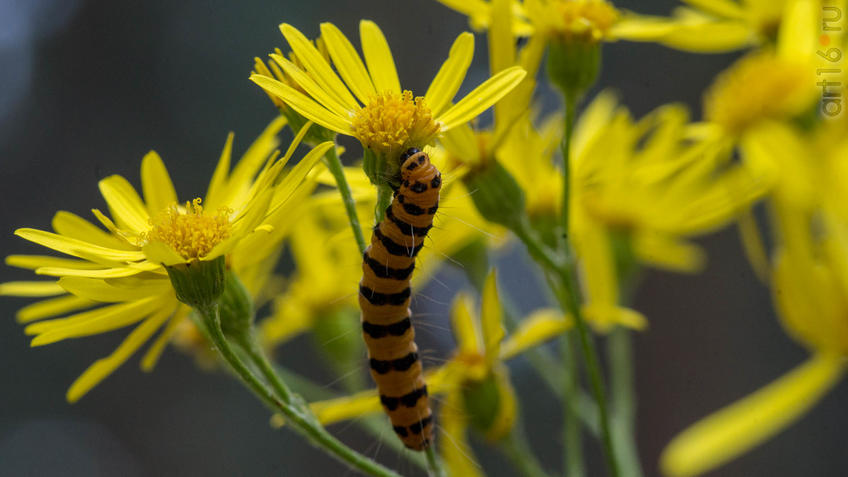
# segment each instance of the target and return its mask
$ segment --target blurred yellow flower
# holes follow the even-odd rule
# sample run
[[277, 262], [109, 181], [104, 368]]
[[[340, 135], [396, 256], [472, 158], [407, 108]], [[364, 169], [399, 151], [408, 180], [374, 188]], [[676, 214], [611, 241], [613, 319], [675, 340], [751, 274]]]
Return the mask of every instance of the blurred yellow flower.
[[322, 37], [333, 64], [341, 77], [336, 74], [328, 61], [302, 33], [290, 25], [282, 24], [280, 28], [303, 68], [279, 55], [271, 55], [272, 59], [305, 93], [264, 74], [253, 74], [251, 79], [272, 95], [277, 97], [303, 116], [337, 133], [356, 137], [364, 146], [384, 157], [395, 158], [406, 148], [427, 146], [441, 133], [469, 121], [497, 102], [524, 78], [525, 72], [517, 67], [503, 71], [483, 83], [454, 105], [452, 101], [464, 78], [473, 56], [473, 36], [468, 33], [461, 34], [454, 43], [449, 56], [432, 82], [425, 95], [416, 97], [408, 90], [402, 90], [389, 46], [379, 27], [371, 21], [364, 20], [359, 24], [364, 62], [348, 39], [331, 23], [321, 24]]
[[613, 239], [622, 237], [637, 261], [680, 271], [696, 271], [703, 263], [702, 251], [684, 239], [714, 230], [732, 221], [741, 210], [766, 193], [770, 183], [743, 165], [729, 163], [729, 148], [721, 142], [691, 139], [687, 111], [680, 105], [663, 106], [635, 122], [624, 107], [619, 106], [611, 93], [602, 93], [589, 105], [576, 126], [572, 152], [572, 198], [573, 236], [586, 292], [587, 316], [601, 327], [617, 322], [637, 327], [644, 326], [643, 318], [619, 308], [626, 316], [604, 316], [616, 309], [619, 293]]
[[[235, 258], [241, 247], [249, 246], [257, 236], [272, 233], [277, 214], [330, 144], [323, 145], [310, 152], [289, 174], [283, 174], [283, 167], [291, 156], [301, 136], [279, 161], [271, 152], [277, 144], [276, 135], [285, 124], [285, 120], [275, 120], [247, 152], [231, 173], [230, 166], [232, 134], [228, 140], [208, 189], [205, 204], [215, 214], [207, 215], [197, 199], [185, 207], [177, 205], [177, 195], [163, 162], [155, 152], [148, 153], [141, 162], [143, 200], [125, 178], [115, 175], [100, 181], [99, 186], [113, 219], [94, 208], [94, 214], [107, 231], [70, 212], [59, 211], [51, 222], [55, 233], [32, 229], [18, 229], [15, 235], [74, 258], [34, 255], [11, 255], [5, 260], [8, 265], [34, 270], [37, 275], [58, 277], [57, 281], [16, 282], [0, 284], [0, 295], [53, 297], [22, 308], [17, 314], [18, 322], [29, 323], [24, 332], [34, 336], [31, 346], [40, 346], [68, 339], [103, 333], [139, 323], [113, 354], [94, 363], [71, 386], [67, 394], [68, 402], [76, 401], [123, 363], [161, 328], [165, 326], [140, 362], [144, 370], [151, 369], [175, 330], [190, 310], [178, 302], [165, 269], [169, 266], [209, 261], [225, 255]], [[237, 274], [240, 269], [239, 259], [230, 264]], [[253, 247], [250, 253], [264, 253], [267, 249]]]
[[848, 143], [842, 130], [825, 129], [826, 139], [816, 137], [816, 132], [804, 134], [786, 125], [771, 123], [750, 152], [775, 162], [784, 173], [779, 175], [770, 200], [776, 244], [771, 279], [774, 303], [786, 332], [810, 351], [811, 356], [805, 363], [749, 396], [699, 421], [673, 439], [663, 453], [661, 463], [664, 473], [671, 476], [692, 476], [708, 471], [742, 454], [784, 429], [810, 409], [844, 374], [848, 349], [848, 211], [844, 184], [848, 177], [844, 159], [848, 156]]

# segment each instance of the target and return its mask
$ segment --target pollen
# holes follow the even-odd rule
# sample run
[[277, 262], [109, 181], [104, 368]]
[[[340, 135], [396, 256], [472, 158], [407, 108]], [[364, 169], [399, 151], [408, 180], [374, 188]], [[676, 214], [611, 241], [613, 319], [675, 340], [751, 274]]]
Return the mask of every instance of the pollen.
[[562, 0], [554, 3], [560, 22], [558, 26], [559, 33], [565, 36], [597, 42], [607, 37], [611, 28], [619, 18], [619, 12], [610, 4], [603, 0]]
[[199, 197], [190, 202], [182, 208], [174, 204], [151, 220], [152, 229], [143, 237], [146, 242], [157, 241], [167, 244], [181, 256], [187, 260], [196, 260], [207, 255], [213, 248], [231, 235], [231, 225], [229, 221], [229, 210], [224, 208], [219, 210], [215, 215], [205, 214]]
[[771, 53], [759, 53], [741, 59], [720, 75], [706, 93], [704, 103], [704, 115], [707, 120], [723, 126], [728, 132], [738, 134], [762, 119], [777, 119], [789, 117], [801, 113], [811, 102], [808, 74], [803, 67], [780, 59]]
[[440, 126], [434, 119], [431, 111], [424, 101], [424, 97], [414, 97], [411, 91], [406, 90], [401, 94], [387, 92], [377, 95], [363, 108], [356, 113], [352, 122], [355, 135], [363, 145], [386, 157], [395, 157], [402, 151], [410, 147], [420, 147], [432, 143], [440, 131]]

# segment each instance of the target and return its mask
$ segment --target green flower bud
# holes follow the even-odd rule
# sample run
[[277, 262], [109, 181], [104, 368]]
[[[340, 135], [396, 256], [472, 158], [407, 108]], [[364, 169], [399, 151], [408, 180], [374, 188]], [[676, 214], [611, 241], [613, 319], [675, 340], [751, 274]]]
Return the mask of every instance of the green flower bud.
[[180, 301], [195, 308], [205, 308], [213, 305], [223, 292], [225, 279], [225, 259], [223, 255], [210, 261], [194, 260], [181, 264], [165, 267], [177, 296]]
[[478, 382], [469, 382], [463, 390], [464, 407], [469, 419], [470, 426], [481, 433], [489, 440], [498, 440], [509, 434], [513, 426], [516, 413], [516, 404], [513, 389], [509, 381], [508, 374], [505, 367], [497, 366], [482, 380]]
[[230, 271], [226, 271], [224, 290], [218, 301], [222, 331], [229, 337], [238, 338], [242, 338], [248, 335], [252, 330], [254, 315], [253, 301], [239, 278]]
[[526, 219], [525, 210], [525, 197], [522, 188], [514, 178], [500, 163], [493, 159], [487, 162], [483, 168], [470, 171], [463, 179], [466, 186], [471, 193], [471, 198], [480, 214], [488, 221], [502, 225], [512, 230], [518, 230]]
[[568, 98], [580, 98], [595, 82], [600, 69], [601, 47], [599, 43], [591, 41], [584, 41], [578, 38], [565, 37], [551, 41], [548, 52], [547, 71], [552, 83]]

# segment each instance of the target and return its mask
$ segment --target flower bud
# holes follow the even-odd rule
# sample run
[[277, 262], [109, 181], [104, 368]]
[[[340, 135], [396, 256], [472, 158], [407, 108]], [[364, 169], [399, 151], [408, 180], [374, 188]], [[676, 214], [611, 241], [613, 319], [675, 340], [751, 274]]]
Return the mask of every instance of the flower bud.
[[579, 98], [594, 84], [600, 70], [601, 48], [600, 43], [570, 38], [560, 38], [550, 42], [549, 48], [547, 66], [548, 75], [552, 82], [563, 94], [567, 98]]
[[463, 179], [466, 186], [471, 193], [471, 198], [480, 214], [488, 221], [504, 226], [512, 230], [518, 229], [526, 218], [525, 213], [525, 198], [524, 193], [517, 181], [500, 163], [493, 159], [487, 162], [483, 168], [470, 171]]
[[516, 413], [516, 401], [506, 368], [502, 366], [496, 366], [484, 379], [478, 382], [467, 382], [463, 392], [464, 406], [472, 428], [480, 432], [489, 440], [498, 440], [509, 434], [514, 424]]
[[239, 278], [232, 271], [227, 271], [225, 277], [225, 283], [223, 292], [218, 300], [219, 308], [219, 313], [222, 330], [227, 337], [240, 338], [247, 337], [252, 328], [254, 315], [253, 301]]
[[187, 305], [197, 308], [204, 308], [213, 305], [224, 291], [225, 273], [225, 259], [223, 255], [209, 261], [199, 260], [193, 260], [183, 263], [165, 267], [178, 299]]

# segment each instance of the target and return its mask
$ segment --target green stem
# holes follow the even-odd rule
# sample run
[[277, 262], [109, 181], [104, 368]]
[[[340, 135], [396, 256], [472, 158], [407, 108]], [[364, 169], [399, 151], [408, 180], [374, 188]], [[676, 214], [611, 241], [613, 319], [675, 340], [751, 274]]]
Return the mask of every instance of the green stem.
[[607, 340], [607, 355], [611, 371], [610, 380], [612, 425], [613, 435], [621, 464], [623, 477], [642, 477], [642, 472], [636, 445], [634, 424], [635, 418], [634, 379], [632, 365], [632, 347], [630, 330], [622, 328], [616, 328], [609, 336]]
[[364, 253], [367, 245], [365, 241], [357, 214], [355, 201], [353, 198], [351, 189], [347, 181], [342, 164], [338, 155], [336, 147], [332, 147], [326, 152], [325, 157], [328, 169], [333, 176], [340, 194], [342, 198], [349, 222], [355, 238], [359, 247], [360, 253]]
[[588, 329], [580, 308], [582, 302], [575, 277], [574, 262], [569, 240], [570, 222], [571, 163], [570, 154], [576, 107], [579, 98], [574, 92], [565, 94], [565, 114], [564, 135], [562, 143], [563, 171], [563, 202], [562, 206], [563, 250], [567, 260], [567, 266], [558, 270], [560, 279], [567, 295], [566, 305], [574, 319], [589, 380], [592, 393], [598, 406], [599, 425], [601, 430], [601, 439], [609, 473], [613, 477], [619, 477], [619, 469], [611, 435], [603, 380], [594, 341]]
[[217, 303], [210, 306], [197, 308], [203, 317], [208, 329], [210, 338], [221, 356], [249, 389], [265, 402], [271, 404], [285, 416], [299, 432], [305, 435], [317, 446], [341, 462], [366, 474], [379, 477], [400, 477], [400, 475], [349, 448], [327, 432], [317, 421], [305, 405], [298, 402], [296, 396], [288, 395], [292, 402], [285, 402], [273, 392], [253, 374], [237, 355], [223, 334]]
[[563, 466], [566, 477], [581, 477], [585, 475], [585, 468], [583, 460], [581, 431], [578, 418], [576, 414], [576, 404], [579, 393], [579, 373], [573, 343], [573, 332], [568, 332], [560, 338], [565, 374], [563, 381], [563, 397], [565, 404], [564, 408], [563, 439], [565, 450]]
[[549, 477], [549, 474], [545, 471], [532, 451], [524, 436], [523, 432], [513, 430], [511, 433], [499, 442], [501, 449], [520, 474], [526, 477]]
[[436, 454], [434, 446], [430, 445], [425, 449], [425, 453], [427, 460], [429, 470], [427, 474], [431, 477], [446, 477], [446, 473], [442, 467], [441, 462], [439, 458]]
[[572, 137], [575, 118], [575, 113], [577, 98], [573, 93], [565, 95], [565, 114], [564, 135], [561, 144], [561, 153], [563, 160], [563, 201], [561, 214], [563, 231], [563, 239], [567, 240], [570, 229], [570, 195], [572, 174], [571, 169], [570, 151], [572, 146]]
[[375, 208], [375, 223], [379, 224], [384, 219], [386, 210], [391, 203], [393, 194], [392, 188], [385, 184], [378, 185], [377, 201]]
[[[361, 416], [354, 421], [356, 425], [386, 446], [394, 451], [422, 470], [427, 471], [427, 464], [424, 456], [420, 453], [409, 451], [396, 436], [384, 415]], [[339, 396], [335, 393], [330, 391], [325, 387], [305, 377], [277, 365], [273, 365], [274, 372], [279, 375], [282, 380], [290, 384], [290, 388], [295, 392], [307, 397], [311, 401], [334, 399]]]

